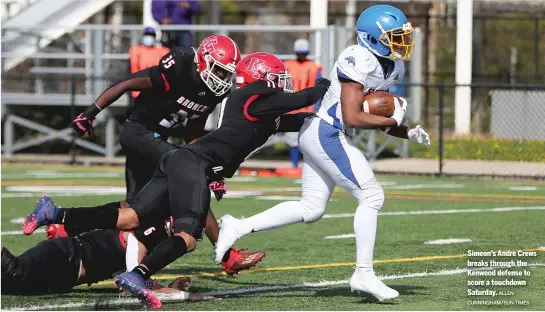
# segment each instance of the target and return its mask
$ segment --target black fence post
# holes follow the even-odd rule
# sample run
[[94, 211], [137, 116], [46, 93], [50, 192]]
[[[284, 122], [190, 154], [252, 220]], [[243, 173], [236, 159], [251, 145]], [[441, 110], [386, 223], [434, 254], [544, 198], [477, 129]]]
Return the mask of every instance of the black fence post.
[[[70, 90], [70, 94], [71, 116], [71, 121], [75, 119], [76, 117], [77, 112], [76, 105], [76, 78], [75, 74], [71, 74], [70, 79], [71, 86]], [[75, 165], [77, 161], [77, 149], [76, 142], [77, 136], [75, 132], [72, 133], [71, 148], [71, 158], [70, 163], [71, 165]]]
[[439, 142], [439, 176], [442, 176], [443, 172], [443, 145], [444, 123], [444, 85], [442, 82], [439, 87]]

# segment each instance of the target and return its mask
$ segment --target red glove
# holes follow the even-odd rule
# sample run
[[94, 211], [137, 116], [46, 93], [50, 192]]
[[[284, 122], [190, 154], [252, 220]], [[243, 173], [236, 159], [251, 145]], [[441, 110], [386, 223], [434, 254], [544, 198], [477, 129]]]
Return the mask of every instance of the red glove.
[[52, 239], [62, 237], [67, 237], [69, 236], [67, 232], [66, 232], [63, 224], [51, 224], [47, 226], [46, 230], [46, 234], [48, 239]]
[[214, 181], [209, 184], [209, 188], [214, 192], [215, 196], [218, 201], [222, 199], [223, 195], [226, 194], [227, 190], [227, 188], [223, 180], [218, 180], [220, 181]]

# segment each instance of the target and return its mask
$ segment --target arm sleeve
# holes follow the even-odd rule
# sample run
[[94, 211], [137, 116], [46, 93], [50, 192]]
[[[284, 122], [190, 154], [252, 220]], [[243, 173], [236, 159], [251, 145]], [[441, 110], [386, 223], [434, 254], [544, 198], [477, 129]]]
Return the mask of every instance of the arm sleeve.
[[152, 88], [153, 84], [150, 74], [151, 67], [129, 75], [123, 79], [115, 82], [98, 97], [95, 102], [101, 109], [103, 109], [115, 102], [118, 99], [127, 91], [141, 91]]
[[256, 118], [274, 115], [278, 116], [292, 111], [313, 105], [313, 104], [324, 96], [327, 90], [323, 88], [313, 87], [311, 88], [307, 88], [294, 93], [289, 93], [279, 92], [267, 95], [263, 95], [263, 98], [259, 98], [249, 106], [248, 111], [249, 115]]
[[299, 132], [300, 128], [302, 127], [303, 123], [306, 118], [314, 116], [314, 113], [301, 112], [296, 114], [286, 114], [281, 116], [280, 120], [280, 124], [277, 132]]

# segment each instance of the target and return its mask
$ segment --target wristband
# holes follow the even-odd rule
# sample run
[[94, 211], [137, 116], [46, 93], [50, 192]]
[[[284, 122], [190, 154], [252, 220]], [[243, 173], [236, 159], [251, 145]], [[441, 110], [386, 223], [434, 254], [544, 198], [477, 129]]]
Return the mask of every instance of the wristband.
[[101, 110], [96, 103], [94, 103], [88, 107], [83, 114], [86, 117], [90, 119], [94, 119], [98, 113], [100, 113]]

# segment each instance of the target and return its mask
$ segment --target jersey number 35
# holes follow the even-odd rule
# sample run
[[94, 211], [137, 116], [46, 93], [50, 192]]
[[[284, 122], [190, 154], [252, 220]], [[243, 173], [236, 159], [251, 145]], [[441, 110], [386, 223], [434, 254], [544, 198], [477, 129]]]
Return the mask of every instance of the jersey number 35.
[[171, 54], [166, 58], [161, 61], [161, 64], [162, 62], [164, 68], [167, 69], [171, 67], [171, 66], [175, 64], [175, 60], [173, 59], [173, 55]]

